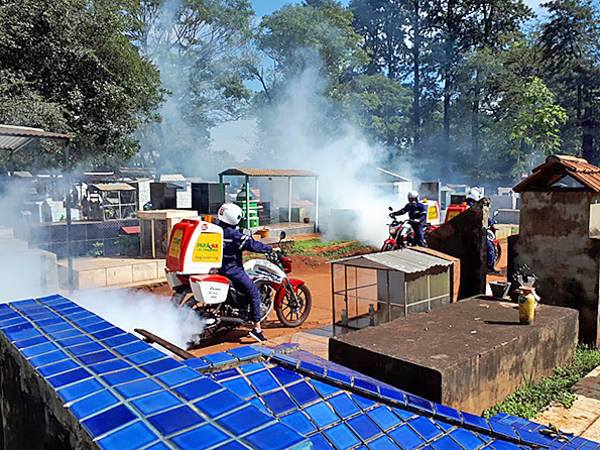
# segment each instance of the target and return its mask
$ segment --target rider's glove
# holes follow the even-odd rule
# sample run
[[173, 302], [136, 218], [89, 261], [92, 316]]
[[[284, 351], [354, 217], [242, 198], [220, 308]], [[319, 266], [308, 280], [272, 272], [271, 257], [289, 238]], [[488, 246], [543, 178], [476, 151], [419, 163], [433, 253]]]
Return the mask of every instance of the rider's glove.
[[282, 250], [278, 247], [273, 247], [272, 250], [272, 252], [279, 252]]

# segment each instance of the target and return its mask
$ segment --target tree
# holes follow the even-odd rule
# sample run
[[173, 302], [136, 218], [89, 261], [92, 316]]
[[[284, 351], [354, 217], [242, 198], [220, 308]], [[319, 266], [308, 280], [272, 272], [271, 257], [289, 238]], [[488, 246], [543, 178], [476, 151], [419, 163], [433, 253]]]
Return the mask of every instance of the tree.
[[598, 133], [600, 129], [600, 107], [599, 103], [600, 89], [600, 36], [599, 13], [590, 0], [553, 0], [543, 5], [550, 13], [548, 22], [542, 24], [540, 42], [544, 57], [543, 66], [545, 77], [550, 87], [558, 94], [562, 106], [567, 109], [570, 119], [565, 134], [569, 135], [576, 131], [581, 135], [577, 139], [584, 158], [594, 164], [600, 164], [600, 142], [598, 142]]
[[[74, 133], [77, 137], [72, 146], [73, 161], [89, 162], [102, 165], [114, 165], [130, 158], [138, 151], [138, 144], [130, 138], [140, 122], [153, 118], [161, 99], [159, 74], [154, 66], [142, 55], [127, 36], [142, 25], [131, 14], [137, 6], [134, 1], [122, 0], [89, 2], [84, 0], [57, 0], [49, 3], [30, 0], [0, 0], [0, 123], [46, 128], [53, 131]], [[57, 166], [63, 161], [52, 154], [53, 146], [43, 147], [51, 153], [29, 154], [18, 162], [23, 165]]]

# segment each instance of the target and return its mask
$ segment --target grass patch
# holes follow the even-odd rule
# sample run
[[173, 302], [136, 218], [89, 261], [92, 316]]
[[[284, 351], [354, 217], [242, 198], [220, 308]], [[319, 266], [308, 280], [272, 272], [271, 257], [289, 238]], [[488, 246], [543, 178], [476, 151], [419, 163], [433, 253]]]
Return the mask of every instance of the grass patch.
[[571, 407], [576, 397], [571, 388], [583, 377], [600, 365], [600, 350], [592, 349], [584, 345], [579, 345], [575, 350], [573, 361], [565, 367], [558, 367], [554, 369], [554, 375], [543, 379], [538, 384], [524, 376], [526, 385], [509, 396], [502, 402], [483, 412], [484, 418], [489, 418], [500, 412], [528, 419], [537, 416], [552, 402], [558, 402], [567, 408]]
[[320, 239], [308, 239], [310, 240], [294, 241], [293, 243], [293, 247], [291, 248], [290, 253], [298, 253], [305, 252], [311, 249], [318, 248], [327, 247], [343, 243], [348, 241], [323, 241]]
[[[299, 241], [294, 241], [293, 246], [287, 251], [291, 254], [298, 254], [308, 256], [318, 256], [323, 257], [327, 260], [345, 257], [363, 253], [371, 252], [374, 249], [362, 243], [350, 241], [323, 241], [319, 239], [309, 239], [311, 240]], [[346, 243], [350, 244], [341, 246], [339, 245]]]

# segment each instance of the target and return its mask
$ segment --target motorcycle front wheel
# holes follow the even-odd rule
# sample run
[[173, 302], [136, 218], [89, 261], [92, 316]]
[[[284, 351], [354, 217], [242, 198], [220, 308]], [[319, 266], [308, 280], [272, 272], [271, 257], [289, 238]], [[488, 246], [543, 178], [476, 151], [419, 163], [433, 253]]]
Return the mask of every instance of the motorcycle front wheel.
[[280, 322], [287, 327], [297, 327], [303, 324], [308, 317], [310, 313], [312, 305], [312, 298], [309, 288], [304, 284], [300, 284], [296, 294], [297, 299], [294, 299], [287, 291], [282, 300], [280, 308], [276, 309], [277, 316]]
[[495, 244], [495, 249], [494, 268], [500, 261], [502, 252], [500, 243], [499, 242], [496, 246]]
[[389, 243], [384, 243], [381, 249], [381, 252], [385, 252], [393, 250], [393, 246], [392, 244], [388, 242]]

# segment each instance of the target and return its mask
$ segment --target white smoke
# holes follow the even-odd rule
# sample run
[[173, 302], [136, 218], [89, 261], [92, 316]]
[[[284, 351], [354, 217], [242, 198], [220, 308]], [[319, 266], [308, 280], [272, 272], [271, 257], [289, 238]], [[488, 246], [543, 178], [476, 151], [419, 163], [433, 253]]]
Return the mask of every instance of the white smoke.
[[187, 309], [179, 312], [178, 308], [171, 304], [168, 297], [138, 291], [117, 289], [106, 290], [76, 291], [71, 299], [81, 306], [128, 332], [134, 332], [135, 328], [144, 329], [184, 349], [193, 336], [202, 332], [204, 326], [201, 320]]

